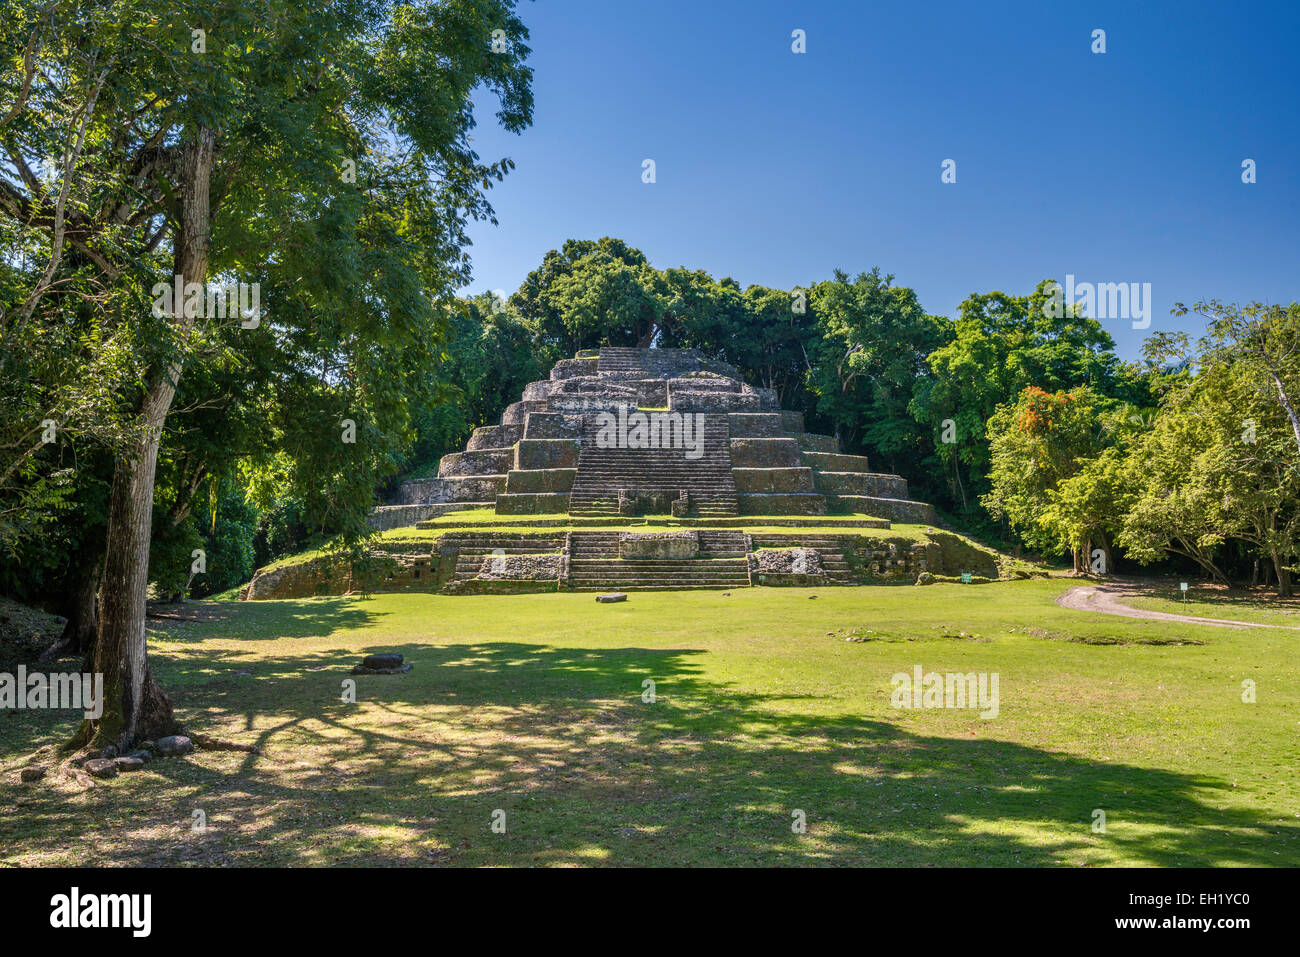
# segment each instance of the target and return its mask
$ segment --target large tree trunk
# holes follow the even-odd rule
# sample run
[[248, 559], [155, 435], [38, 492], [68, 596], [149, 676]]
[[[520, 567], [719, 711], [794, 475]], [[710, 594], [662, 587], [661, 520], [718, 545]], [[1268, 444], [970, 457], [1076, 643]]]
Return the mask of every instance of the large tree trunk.
[[110, 503], [109, 525], [102, 591], [100, 630], [94, 656], [94, 672], [104, 674], [104, 715], [83, 725], [81, 742], [100, 748], [112, 745], [123, 751], [139, 740], [177, 732], [169, 700], [154, 682], [148, 665], [145, 638], [146, 595], [155, 475], [160, 431], [175, 389], [165, 374], [156, 378], [145, 397], [141, 418], [147, 430], [130, 454], [117, 461]]
[[1277, 578], [1277, 596], [1282, 597], [1290, 597], [1292, 593], [1292, 586], [1290, 572], [1286, 566], [1284, 560], [1277, 550], [1272, 550], [1271, 557]]
[[65, 581], [67, 596], [62, 610], [67, 620], [59, 639], [41, 655], [41, 662], [51, 662], [63, 657], [75, 656], [83, 660], [88, 671], [93, 664], [93, 651], [98, 629], [98, 595], [103, 566], [103, 554], [100, 548], [80, 550], [76, 553], [73, 572]]
[[[104, 710], [99, 720], [84, 722], [70, 744], [126, 749], [140, 740], [179, 731], [169, 700], [155, 682], [149, 668], [145, 638], [146, 597], [156, 465], [161, 434], [182, 368], [178, 360], [152, 371], [141, 403], [139, 419], [143, 434], [132, 450], [117, 461], [111, 494], [100, 610], [100, 627], [94, 658], [94, 671], [104, 675]], [[215, 132], [201, 127], [184, 142], [179, 157], [179, 228], [175, 241], [174, 273], [184, 282], [205, 282], [210, 245], [210, 180], [215, 151]], [[183, 336], [189, 332], [195, 317], [184, 317], [182, 303], [174, 303], [172, 322]]]

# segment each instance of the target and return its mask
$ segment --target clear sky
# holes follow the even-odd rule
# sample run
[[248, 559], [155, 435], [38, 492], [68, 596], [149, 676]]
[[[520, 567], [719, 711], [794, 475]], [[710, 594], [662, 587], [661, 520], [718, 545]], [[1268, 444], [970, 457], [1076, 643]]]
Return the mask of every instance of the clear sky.
[[[509, 155], [518, 166], [490, 195], [500, 223], [474, 225], [474, 291], [517, 288], [524, 275], [567, 238], [621, 237], [661, 268], [682, 265], [739, 281], [788, 288], [877, 266], [917, 292], [927, 311], [950, 316], [973, 290], [1025, 294], [1042, 278], [1151, 283], [1153, 330], [1191, 327], [1168, 314], [1171, 303], [1209, 297], [1290, 303], [1300, 291], [1300, 2], [923, 2], [765, 2], [761, 0], [540, 0], [519, 5], [530, 31], [536, 104], [534, 125], [520, 136], [502, 132], [490, 117], [491, 97], [482, 96], [474, 146], [487, 161]], [[1126, 318], [1104, 321], [1124, 356], [1135, 357], [1143, 336]], [[1242, 183], [1242, 161], [1255, 160], [1257, 183]], [[791, 52], [794, 29], [806, 31], [806, 54]], [[945, 159], [956, 162], [956, 183], [940, 182]], [[642, 183], [642, 162], [655, 160], [656, 183]], [[1095, 29], [1105, 29], [1106, 53], [1092, 53]]]

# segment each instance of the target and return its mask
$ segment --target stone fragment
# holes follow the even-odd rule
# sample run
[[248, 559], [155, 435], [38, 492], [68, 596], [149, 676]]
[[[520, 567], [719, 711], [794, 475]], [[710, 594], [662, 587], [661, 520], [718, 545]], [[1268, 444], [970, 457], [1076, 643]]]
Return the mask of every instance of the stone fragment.
[[413, 666], [409, 662], [396, 667], [380, 667], [382, 668], [369, 667], [363, 664], [355, 666], [350, 673], [356, 675], [368, 675], [379, 674], [383, 675], [402, 674], [409, 672]]
[[122, 756], [112, 760], [120, 771], [132, 771], [137, 770], [143, 767], [146, 762], [142, 759], [137, 757], [127, 756]]
[[413, 666], [409, 663], [404, 663], [404, 656], [399, 653], [376, 653], [365, 657], [362, 663], [352, 669], [351, 674], [356, 675], [381, 674], [402, 674], [410, 671]]
[[156, 743], [156, 749], [160, 756], [167, 757], [184, 755], [192, 752], [194, 748], [191, 738], [181, 735], [160, 737]]
[[33, 782], [38, 781], [44, 778], [48, 771], [48, 767], [41, 765], [32, 765], [22, 769], [20, 773], [20, 780], [23, 782]]
[[603, 593], [596, 596], [597, 603], [613, 603], [626, 601], [629, 596], [625, 593]]
[[84, 771], [94, 777], [101, 778], [111, 778], [117, 776], [119, 768], [113, 759], [93, 758], [85, 762], [82, 766]]

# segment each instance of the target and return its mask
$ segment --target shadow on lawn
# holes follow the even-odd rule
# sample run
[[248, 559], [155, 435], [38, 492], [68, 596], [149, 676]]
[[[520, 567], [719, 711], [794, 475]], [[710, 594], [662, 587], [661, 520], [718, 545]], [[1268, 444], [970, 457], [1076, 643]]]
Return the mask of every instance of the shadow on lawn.
[[[239, 757], [227, 772], [180, 761], [158, 761], [149, 770], [167, 780], [147, 789], [125, 776], [89, 799], [89, 808], [35, 797], [25, 810], [0, 810], [0, 844], [18, 838], [16, 813], [45, 813], [52, 818], [23, 842], [28, 849], [59, 848], [107, 825], [92, 809], [127, 820], [151, 817], [161, 822], [111, 852], [118, 864], [656, 864], [1049, 865], [1078, 861], [1090, 847], [1114, 850], [1129, 861], [1159, 865], [1220, 864], [1295, 865], [1300, 829], [1247, 810], [1213, 808], [1206, 798], [1227, 785], [1220, 779], [1081, 759], [1012, 743], [915, 734], [881, 720], [784, 713], [787, 696], [746, 692], [701, 678], [694, 649], [559, 648], [506, 641], [444, 646], [396, 646], [416, 667], [409, 675], [358, 678], [359, 706], [342, 705], [337, 690], [358, 649], [259, 661], [257, 672], [276, 681], [199, 680], [185, 689], [185, 719], [198, 727], [242, 713], [268, 755]], [[215, 827], [199, 838], [186, 833], [192, 808], [206, 808]], [[1090, 831], [1094, 808], [1105, 808], [1110, 832], [1102, 837]], [[499, 807], [507, 812], [507, 834], [490, 833], [491, 814]], [[808, 834], [794, 835], [790, 827], [795, 808], [807, 812]], [[657, 703], [640, 700], [645, 677], [657, 682]]]
[[369, 611], [365, 604], [351, 597], [333, 597], [311, 600], [265, 600], [235, 603], [203, 601], [151, 606], [148, 623], [150, 641], [184, 641], [191, 637], [186, 625], [203, 625], [202, 630], [194, 634], [199, 638], [208, 638], [221, 633], [220, 626], [229, 622], [231, 636], [244, 640], [274, 640], [284, 638], [302, 638], [323, 637], [339, 630], [348, 630], [371, 624], [386, 613]]

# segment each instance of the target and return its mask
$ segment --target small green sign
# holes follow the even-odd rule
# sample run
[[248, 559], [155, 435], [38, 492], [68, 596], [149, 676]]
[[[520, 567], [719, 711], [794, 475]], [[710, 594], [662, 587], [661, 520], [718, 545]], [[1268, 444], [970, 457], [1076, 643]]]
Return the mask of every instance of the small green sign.
[[971, 583], [972, 579], [971, 573], [967, 572], [963, 572], [961, 575], [961, 579], [962, 583], [967, 584]]

